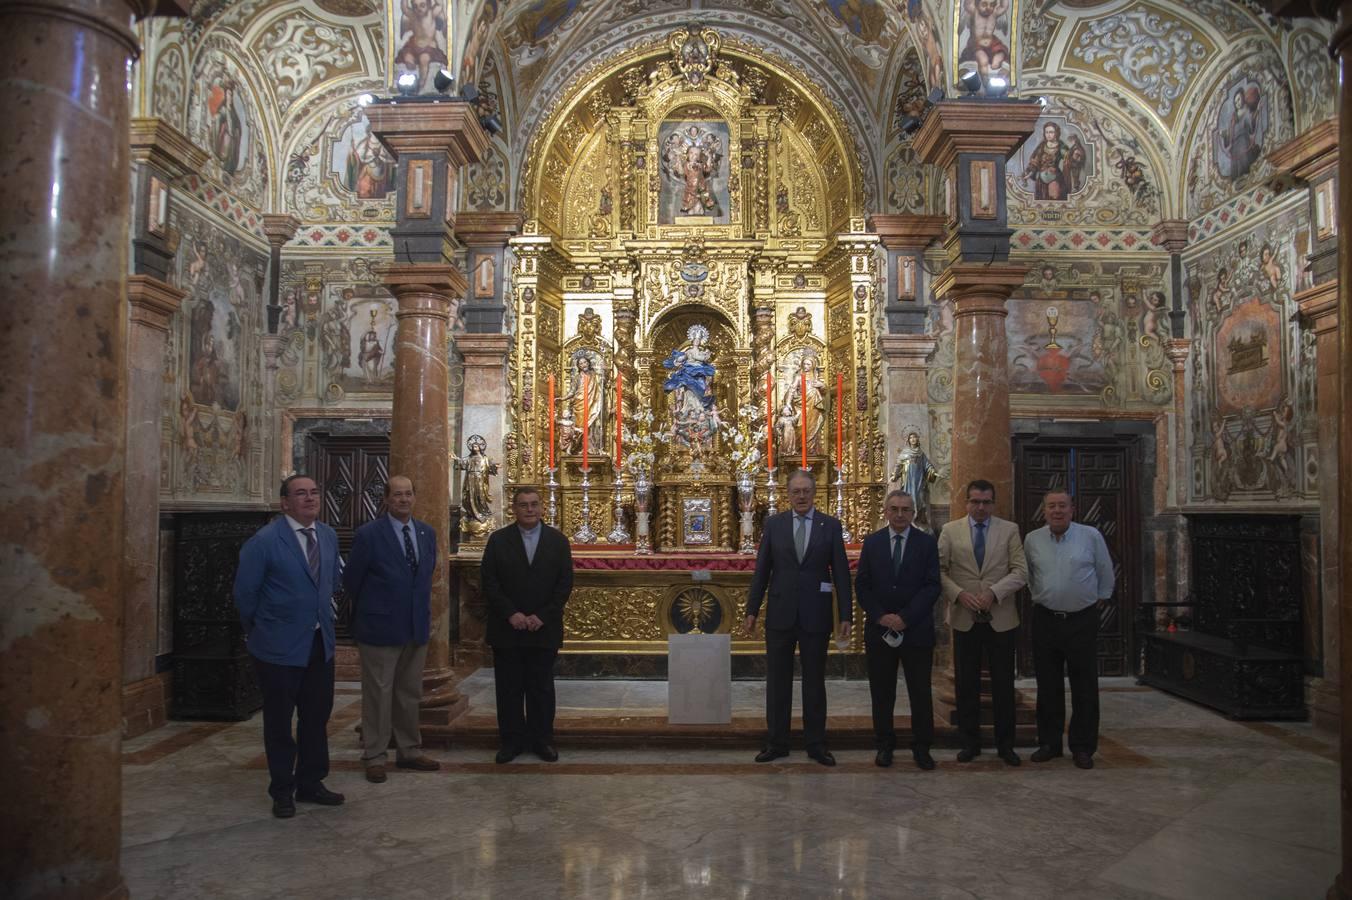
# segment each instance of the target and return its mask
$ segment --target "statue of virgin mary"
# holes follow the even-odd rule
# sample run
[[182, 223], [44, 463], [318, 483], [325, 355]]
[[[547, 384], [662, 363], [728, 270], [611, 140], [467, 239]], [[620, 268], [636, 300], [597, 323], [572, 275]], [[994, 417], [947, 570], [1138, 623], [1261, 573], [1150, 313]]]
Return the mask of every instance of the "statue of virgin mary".
[[699, 453], [710, 449], [719, 424], [712, 383], [717, 371], [712, 364], [713, 351], [707, 344], [709, 337], [708, 329], [704, 325], [694, 324], [687, 331], [687, 341], [681, 348], [672, 350], [662, 365], [671, 372], [663, 384], [671, 414], [671, 434], [676, 443]]

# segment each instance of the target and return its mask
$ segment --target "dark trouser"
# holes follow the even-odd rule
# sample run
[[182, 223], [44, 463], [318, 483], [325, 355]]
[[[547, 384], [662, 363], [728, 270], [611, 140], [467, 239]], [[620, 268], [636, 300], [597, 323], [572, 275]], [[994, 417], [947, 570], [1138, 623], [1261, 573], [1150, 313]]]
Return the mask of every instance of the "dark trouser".
[[558, 649], [551, 647], [494, 647], [495, 688], [500, 744], [502, 748], [515, 750], [552, 743], [556, 703], [553, 671]]
[[894, 749], [896, 742], [894, 718], [899, 663], [904, 675], [911, 713], [913, 739], [912, 750], [928, 750], [933, 743], [934, 729], [931, 683], [931, 671], [934, 650], [933, 646], [924, 647], [903, 645], [895, 648], [889, 646], [878, 637], [869, 636], [865, 644], [868, 676], [872, 703], [872, 717], [876, 744], [879, 749]]
[[825, 667], [830, 634], [805, 632], [798, 628], [774, 629], [766, 627], [767, 686], [766, 699], [767, 747], [778, 750], [788, 750], [792, 704], [794, 651], [797, 646], [801, 662], [804, 736], [807, 748], [823, 748], [825, 741], [827, 702], [825, 684]]
[[1069, 748], [1072, 753], [1095, 753], [1097, 746], [1099, 708], [1097, 674], [1097, 639], [1100, 621], [1099, 611], [1094, 605], [1076, 613], [1060, 615], [1040, 605], [1034, 605], [1033, 651], [1037, 688], [1037, 727], [1039, 744], [1059, 750], [1062, 746], [1062, 735], [1065, 724], [1065, 704], [1063, 674], [1069, 678], [1072, 701], [1072, 712], [1069, 729]]
[[[264, 742], [270, 777], [269, 794], [276, 799], [291, 797], [296, 791], [309, 792], [318, 787], [329, 771], [327, 724], [333, 706], [335, 667], [333, 658], [326, 660], [322, 633], [316, 629], [307, 666], [287, 666], [254, 659], [263, 701]], [[292, 713], [296, 718], [295, 739], [292, 733]]]
[[1012, 750], [1014, 745], [1015, 721], [1014, 682], [1016, 631], [995, 632], [989, 623], [975, 623], [968, 632], [954, 630], [955, 679], [958, 727], [963, 749], [979, 750], [981, 746], [980, 731], [980, 677], [983, 651], [986, 656], [990, 677], [994, 722], [995, 745], [998, 751]]

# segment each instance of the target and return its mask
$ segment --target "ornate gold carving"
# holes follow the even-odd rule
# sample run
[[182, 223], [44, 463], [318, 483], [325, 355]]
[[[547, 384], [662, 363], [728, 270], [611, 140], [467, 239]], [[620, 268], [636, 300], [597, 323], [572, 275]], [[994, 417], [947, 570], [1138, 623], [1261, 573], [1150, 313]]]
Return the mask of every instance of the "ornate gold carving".
[[722, 44], [722, 37], [713, 29], [693, 24], [668, 36], [668, 45], [671, 49], [673, 64], [691, 87], [700, 88], [716, 67], [718, 51]]
[[657, 588], [633, 587], [577, 587], [565, 607], [565, 641], [578, 640], [607, 640], [658, 641], [665, 640], [667, 633], [658, 617], [658, 607], [662, 592]]

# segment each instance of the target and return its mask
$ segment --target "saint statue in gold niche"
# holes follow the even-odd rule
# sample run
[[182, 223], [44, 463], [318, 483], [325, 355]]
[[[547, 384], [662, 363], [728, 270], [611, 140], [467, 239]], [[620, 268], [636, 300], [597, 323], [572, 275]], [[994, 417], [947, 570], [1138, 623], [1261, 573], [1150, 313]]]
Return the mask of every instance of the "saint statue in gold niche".
[[680, 348], [672, 350], [662, 365], [672, 373], [664, 380], [663, 388], [667, 395], [671, 421], [671, 434], [673, 442], [692, 451], [697, 457], [710, 449], [719, 426], [719, 418], [712, 385], [717, 369], [712, 365], [713, 351], [708, 345], [709, 333], [705, 326], [696, 324], [688, 327], [686, 343]]
[[[820, 454], [823, 449], [821, 439], [826, 417], [826, 386], [822, 377], [819, 356], [809, 349], [798, 352], [798, 360], [788, 363], [785, 381], [780, 383], [779, 396], [786, 398], [785, 410], [791, 405], [794, 413], [793, 420], [798, 430], [793, 440], [794, 450], [800, 450], [803, 436], [803, 423], [806, 419], [806, 443], [808, 454]], [[782, 433], [781, 426], [777, 422], [777, 429]], [[779, 419], [785, 419], [782, 411]], [[804, 379], [807, 387], [804, 393]]]
[[603, 451], [605, 401], [606, 397], [604, 363], [599, 353], [593, 350], [579, 349], [572, 354], [568, 380], [568, 391], [558, 400], [563, 406], [559, 420], [561, 424], [560, 441], [564, 454], [581, 454], [583, 429], [586, 429], [589, 453], [599, 453]]
[[469, 455], [464, 458], [452, 454], [453, 467], [464, 472], [461, 487], [462, 532], [470, 536], [484, 535], [495, 528], [491, 503], [490, 476], [498, 474], [499, 467], [486, 456], [487, 442], [481, 435], [475, 434], [468, 438]]

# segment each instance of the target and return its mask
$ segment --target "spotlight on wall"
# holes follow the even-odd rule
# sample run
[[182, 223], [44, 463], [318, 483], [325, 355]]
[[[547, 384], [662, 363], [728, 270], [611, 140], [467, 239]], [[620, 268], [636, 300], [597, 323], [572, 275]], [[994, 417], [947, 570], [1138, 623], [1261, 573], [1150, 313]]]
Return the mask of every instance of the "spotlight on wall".
[[368, 106], [375, 101], [375, 96], [369, 93], [364, 93], [357, 98], [357, 101], [360, 106], [364, 107]]
[[479, 92], [477, 88], [474, 84], [468, 83], [462, 86], [460, 94], [463, 100], [470, 103], [477, 103], [479, 96]]
[[455, 79], [448, 69], [443, 67], [436, 72], [433, 79], [433, 83], [436, 90], [442, 94], [446, 94], [454, 84]]
[[1002, 97], [1007, 93], [1009, 86], [1009, 81], [1005, 76], [998, 74], [992, 74], [986, 84], [986, 92], [988, 96], [995, 97]]
[[396, 87], [400, 95], [405, 96], [412, 96], [417, 93], [418, 85], [418, 77], [416, 73], [410, 72], [406, 72], [399, 75], [396, 79]]
[[959, 76], [959, 83], [963, 90], [972, 95], [976, 95], [982, 89], [982, 80], [980, 75], [975, 69], [967, 69]]
[[940, 102], [945, 99], [945, 92], [942, 86], [936, 86], [929, 91], [928, 100], [930, 105], [938, 104]]
[[480, 125], [491, 135], [496, 135], [501, 133], [503, 129], [501, 120], [498, 114], [495, 113], [487, 116], [480, 117]]
[[1036, 97], [1036, 102], [1042, 107], [1046, 107], [1051, 103], [1048, 97], [1044, 95]]
[[922, 122], [921, 118], [913, 115], [906, 115], [900, 121], [899, 126], [903, 136], [914, 134], [919, 129]]

